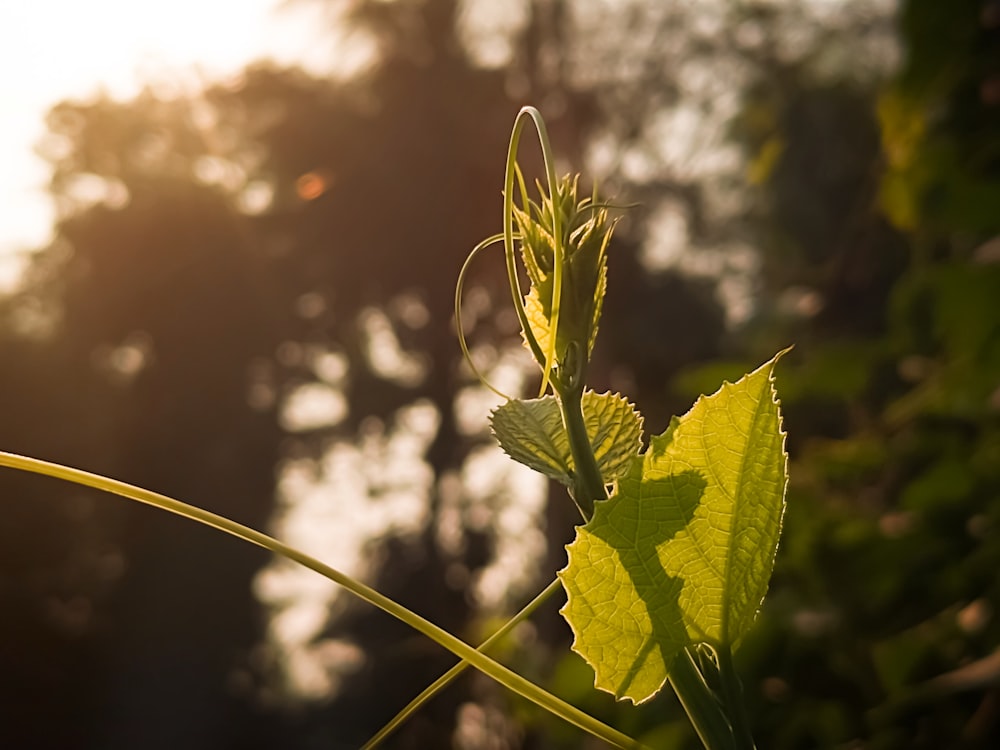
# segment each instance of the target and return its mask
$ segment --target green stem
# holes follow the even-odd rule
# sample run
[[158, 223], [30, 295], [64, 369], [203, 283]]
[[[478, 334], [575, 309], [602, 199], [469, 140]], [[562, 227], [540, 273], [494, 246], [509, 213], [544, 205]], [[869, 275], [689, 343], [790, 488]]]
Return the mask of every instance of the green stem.
[[738, 750], [755, 750], [755, 746], [750, 728], [743, 695], [742, 687], [733, 662], [732, 651], [727, 645], [716, 649], [723, 694], [727, 711], [732, 723], [733, 733]]
[[585, 520], [589, 521], [593, 515], [595, 502], [606, 499], [607, 495], [605, 485], [599, 470], [587, 430], [582, 405], [583, 386], [579, 385], [563, 391], [557, 384], [558, 399], [574, 463], [574, 479], [573, 498]]
[[195, 521], [266, 549], [309, 568], [342, 586], [353, 594], [409, 625], [514, 692], [615, 747], [622, 748], [642, 747], [636, 741], [560, 699], [478, 651], [446, 631], [364, 584], [304, 553], [258, 531], [224, 517], [160, 494], [103, 476], [53, 463], [0, 451], [0, 465], [56, 478], [125, 497]]
[[[373, 750], [386, 739], [414, 713], [424, 704], [460, 675], [470, 664], [462, 660], [445, 673], [416, 697], [362, 747], [362, 750]], [[561, 580], [556, 578], [545, 589], [478, 647], [477, 651], [484, 652], [506, 635], [518, 624], [527, 618], [543, 603], [555, 593], [562, 588]]]
[[698, 668], [689, 648], [685, 648], [676, 656], [669, 673], [669, 679], [675, 692], [704, 746], [708, 750], [738, 750], [729, 721]]

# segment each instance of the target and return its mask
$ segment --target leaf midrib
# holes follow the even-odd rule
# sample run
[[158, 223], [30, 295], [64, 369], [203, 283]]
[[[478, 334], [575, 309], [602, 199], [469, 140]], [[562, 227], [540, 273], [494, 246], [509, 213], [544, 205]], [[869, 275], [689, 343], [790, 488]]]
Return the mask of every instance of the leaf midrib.
[[[723, 642], [731, 645], [732, 641], [729, 634], [730, 620], [730, 594], [732, 582], [733, 557], [736, 541], [736, 535], [733, 530], [737, 516], [737, 506], [743, 494], [743, 488], [746, 472], [746, 463], [750, 456], [749, 446], [754, 429], [762, 415], [763, 407], [767, 400], [764, 396], [770, 396], [772, 391], [771, 382], [771, 369], [769, 367], [764, 386], [756, 401], [754, 412], [748, 428], [737, 477], [737, 485], [732, 498], [733, 511], [730, 517], [730, 525], [724, 570], [724, 600], [722, 610], [721, 634]], [[752, 377], [752, 372], [748, 377]]]

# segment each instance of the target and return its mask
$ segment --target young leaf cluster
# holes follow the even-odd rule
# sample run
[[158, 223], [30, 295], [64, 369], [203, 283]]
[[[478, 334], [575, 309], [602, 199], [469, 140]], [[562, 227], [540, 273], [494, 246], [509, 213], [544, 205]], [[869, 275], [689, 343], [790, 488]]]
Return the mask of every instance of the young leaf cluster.
[[[567, 175], [560, 180], [549, 194], [538, 184], [541, 202], [537, 204], [528, 198], [522, 184], [522, 208], [515, 205], [513, 215], [521, 241], [521, 254], [531, 285], [524, 304], [531, 332], [525, 331], [526, 342], [533, 337], [542, 352], [554, 351], [554, 368], [572, 372], [574, 355], [581, 362], [589, 358], [595, 341], [606, 287], [607, 268], [606, 251], [614, 226], [606, 208], [598, 206], [592, 198], [578, 199], [579, 176], [571, 177]], [[557, 258], [562, 255], [562, 275], [556, 278]]]

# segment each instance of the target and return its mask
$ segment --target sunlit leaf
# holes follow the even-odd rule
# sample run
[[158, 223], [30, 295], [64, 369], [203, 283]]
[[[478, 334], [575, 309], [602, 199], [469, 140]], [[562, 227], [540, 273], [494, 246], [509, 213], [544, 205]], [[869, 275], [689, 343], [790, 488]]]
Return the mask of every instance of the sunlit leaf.
[[547, 396], [539, 399], [525, 400], [519, 399], [508, 401], [493, 412], [491, 416], [492, 429], [503, 450], [513, 459], [551, 478], [570, 485], [570, 459], [568, 451], [568, 442], [562, 434], [562, 420], [555, 396]]
[[[556, 397], [548, 396], [539, 399], [510, 401], [498, 408], [491, 416], [492, 428], [503, 449], [514, 459], [568, 486], [572, 485], [573, 460]], [[641, 417], [627, 400], [616, 394], [585, 391], [583, 398], [583, 412], [588, 434], [601, 475], [606, 483], [611, 484], [627, 471], [631, 460], [641, 449]]]
[[569, 564], [560, 574], [569, 598], [562, 611], [576, 636], [573, 647], [595, 670], [595, 686], [638, 703], [651, 698], [662, 687], [678, 650], [692, 643], [735, 645], [752, 624], [768, 586], [780, 531], [787, 474], [781, 419], [772, 380], [775, 359], [709, 397], [701, 397], [685, 416], [675, 420], [664, 434], [653, 439], [649, 451], [636, 458], [614, 497], [597, 505], [593, 520], [577, 530], [576, 540], [568, 547]]
[[600, 394], [587, 390], [583, 396], [583, 413], [589, 439], [602, 477], [606, 484], [610, 484], [626, 474], [633, 459], [641, 451], [642, 418], [629, 401], [620, 395], [608, 393]]
[[552, 333], [550, 321], [546, 311], [546, 306], [539, 297], [538, 287], [533, 287], [525, 297], [524, 310], [532, 332], [542, 352], [547, 352], [551, 344], [551, 337]]

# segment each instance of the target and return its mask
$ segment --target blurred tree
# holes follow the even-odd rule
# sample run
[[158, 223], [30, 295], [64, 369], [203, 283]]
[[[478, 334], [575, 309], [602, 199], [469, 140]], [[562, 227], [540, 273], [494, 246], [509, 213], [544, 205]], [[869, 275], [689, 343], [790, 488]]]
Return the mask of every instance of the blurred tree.
[[[279, 459], [305, 455], [320, 458], [329, 445], [392, 421], [416, 401], [434, 404], [439, 425], [424, 457], [437, 477], [458, 470], [464, 455], [452, 412], [453, 389], [461, 382], [450, 321], [455, 273], [469, 247], [496, 228], [498, 175], [512, 110], [498, 73], [471, 70], [450, 42], [453, 7], [436, 2], [413, 16], [422, 31], [387, 45], [378, 68], [362, 80], [333, 85], [297, 73], [252, 68], [241, 82], [189, 98], [163, 100], [150, 90], [133, 102], [65, 103], [53, 109], [44, 151], [53, 163], [52, 191], [61, 211], [57, 242], [39, 254], [20, 294], [5, 303], [6, 341], [19, 368], [5, 376], [11, 416], [4, 423], [5, 446], [119, 476], [257, 526], [266, 525]], [[269, 747], [269, 734], [247, 709], [247, 653], [260, 634], [248, 583], [263, 555], [220, 541], [215, 534], [135, 508], [86, 504], [86, 516], [66, 519], [50, 487], [36, 490], [18, 478], [18, 510], [3, 533], [46, 541], [5, 547], [13, 602], [40, 600], [79, 616], [69, 636], [22, 604], [5, 644], [61, 642], [84, 666], [52, 666], [65, 684], [58, 704], [69, 716], [37, 733], [52, 675], [40, 672], [41, 650], [6, 657], [13, 706], [34, 706], [3, 725], [12, 743], [72, 747]], [[447, 664], [443, 654], [420, 642], [417, 653], [376, 659], [332, 711], [281, 720], [298, 733], [282, 747], [325, 740], [353, 747]], [[460, 586], [446, 586], [445, 561], [436, 551], [432, 524], [398, 547], [403, 560], [386, 558], [385, 590], [459, 632], [471, 606]], [[303, 431], [288, 425], [284, 409], [302, 385], [321, 383], [320, 356], [346, 355], [350, 374], [344, 389], [350, 407], [345, 423]], [[362, 647], [407, 641], [411, 634], [383, 617], [358, 613], [345, 622]], [[458, 693], [435, 721], [424, 721], [410, 742], [435, 746], [447, 743]], [[420, 365], [409, 375], [378, 361], [376, 334], [387, 327], [400, 352]], [[102, 561], [111, 570], [96, 582], [76, 579]], [[387, 33], [403, 16], [393, 12], [377, 19]], [[468, 553], [474, 570], [491, 554], [474, 548]]]
[[[182, 172], [200, 141], [181, 106], [169, 105], [148, 94], [131, 104], [62, 105], [52, 110], [50, 148], [62, 142], [66, 157], [55, 161], [52, 188], [62, 212], [56, 244], [40, 255], [21, 295], [10, 301], [11, 319], [23, 338], [5, 343], [35, 353], [17, 364], [27, 373], [48, 373], [6, 391], [5, 446], [108, 473], [174, 495], [259, 526], [270, 508], [273, 463], [280, 435], [270, 415], [247, 408], [246, 363], [273, 349], [272, 320], [278, 319], [238, 217], [219, 192], [196, 184]], [[17, 499], [28, 525], [4, 525], [23, 542], [13, 547], [10, 565], [23, 565], [25, 540], [32, 540], [26, 556], [39, 570], [52, 569], [59, 584], [27, 574], [22, 578], [52, 613], [45, 618], [28, 608], [13, 609], [41, 631], [74, 638], [89, 652], [87, 668], [74, 672], [53, 664], [68, 695], [57, 705], [79, 713], [83, 720], [67, 724], [80, 736], [65, 746], [224, 746], [231, 736], [254, 737], [250, 722], [219, 677], [239, 662], [241, 649], [254, 637], [254, 605], [244, 581], [263, 560], [258, 552], [223, 543], [206, 530], [86, 496], [59, 512], [47, 486]], [[36, 712], [13, 714], [5, 729], [28, 744], [57, 745], [65, 724], [40, 722]], [[23, 700], [42, 707], [52, 678], [38, 668], [48, 657], [33, 653], [11, 684]], [[68, 552], [46, 551], [47, 538], [69, 512], [76, 528]], [[40, 508], [27, 504], [38, 496]]]

